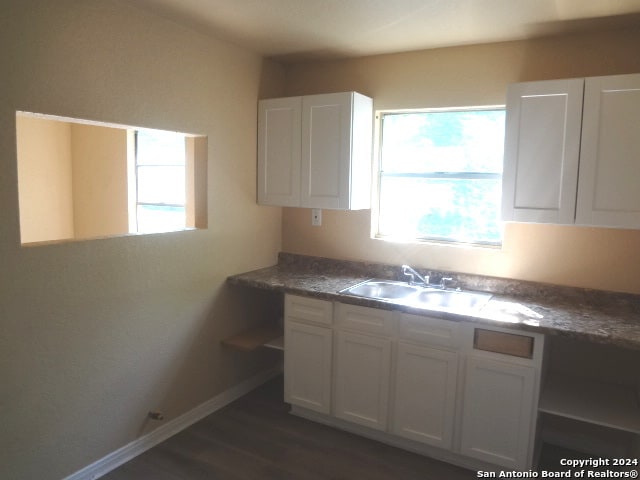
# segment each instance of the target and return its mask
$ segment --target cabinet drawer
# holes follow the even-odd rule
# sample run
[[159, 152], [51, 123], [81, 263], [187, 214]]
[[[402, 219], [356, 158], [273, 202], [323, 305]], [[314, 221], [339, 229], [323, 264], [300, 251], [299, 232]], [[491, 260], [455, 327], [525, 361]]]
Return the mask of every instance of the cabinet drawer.
[[459, 346], [459, 333], [460, 325], [456, 322], [409, 314], [402, 314], [400, 319], [399, 330], [399, 338], [418, 343], [430, 345], [451, 347], [455, 348]]
[[295, 296], [291, 295], [285, 295], [285, 318], [288, 320], [297, 320], [326, 325], [332, 325], [332, 302], [313, 298]]
[[362, 332], [373, 333], [384, 335], [392, 335], [394, 330], [393, 312], [385, 310], [345, 304], [336, 303], [336, 324], [349, 329]]
[[474, 349], [529, 359], [533, 359], [534, 349], [534, 339], [532, 336], [516, 334], [478, 328], [474, 328], [474, 340], [473, 345]]

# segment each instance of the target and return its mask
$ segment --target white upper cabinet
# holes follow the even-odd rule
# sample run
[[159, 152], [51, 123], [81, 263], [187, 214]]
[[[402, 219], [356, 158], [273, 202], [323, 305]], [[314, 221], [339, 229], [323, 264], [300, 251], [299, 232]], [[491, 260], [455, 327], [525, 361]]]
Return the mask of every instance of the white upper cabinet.
[[584, 107], [580, 168], [576, 216], [576, 224], [607, 226], [625, 228], [640, 228], [640, 74], [587, 78], [585, 84]]
[[503, 187], [502, 214], [505, 221], [572, 224], [625, 228], [640, 228], [640, 189], [637, 182], [640, 177], [640, 163], [637, 158], [640, 148], [640, 74], [523, 83], [511, 85], [508, 90]]
[[259, 102], [258, 149], [258, 203], [266, 205], [350, 210], [370, 208], [371, 161], [373, 111], [372, 99], [355, 92], [338, 93], [263, 100]]
[[509, 86], [507, 98], [505, 149], [504, 156], [502, 214], [505, 221], [551, 223], [573, 223], [574, 219], [579, 157], [583, 88], [584, 80], [572, 79], [514, 84]]

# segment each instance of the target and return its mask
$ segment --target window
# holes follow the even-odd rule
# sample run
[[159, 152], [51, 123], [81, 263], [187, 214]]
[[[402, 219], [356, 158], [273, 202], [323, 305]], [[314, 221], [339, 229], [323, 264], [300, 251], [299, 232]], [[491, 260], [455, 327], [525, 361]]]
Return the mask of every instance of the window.
[[16, 133], [20, 234], [20, 244], [34, 246], [50, 243], [128, 235], [132, 233], [152, 233], [207, 228], [207, 182], [208, 144], [206, 135], [172, 132], [36, 113], [17, 111], [16, 116]]
[[185, 135], [166, 131], [141, 129], [135, 132], [135, 176], [129, 180], [135, 182], [135, 207], [130, 213], [130, 232], [148, 233], [172, 231], [184, 229], [186, 220], [185, 159]]
[[500, 245], [502, 236], [500, 215], [504, 129], [504, 108], [488, 107], [475, 109], [436, 110], [407, 112], [386, 112], [381, 114], [380, 155], [378, 194], [378, 214], [374, 221], [374, 233], [380, 238], [407, 240], [423, 240], [490, 245]]

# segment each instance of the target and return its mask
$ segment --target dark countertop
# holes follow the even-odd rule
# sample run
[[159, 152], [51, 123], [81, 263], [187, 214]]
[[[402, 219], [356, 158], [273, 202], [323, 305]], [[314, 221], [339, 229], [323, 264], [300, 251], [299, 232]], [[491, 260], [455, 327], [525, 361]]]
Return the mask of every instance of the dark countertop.
[[640, 350], [640, 296], [629, 294], [559, 286], [448, 272], [434, 272], [436, 277], [444, 275], [454, 278], [457, 285], [464, 289], [489, 292], [494, 295], [485, 306], [472, 316], [423, 309], [386, 301], [340, 294], [340, 290], [371, 278], [398, 279], [400, 267], [380, 264], [344, 261], [280, 253], [278, 265], [232, 276], [227, 279], [230, 284], [276, 291], [364, 306], [396, 310], [457, 321], [470, 321], [488, 325], [511, 328], [552, 335], [561, 335], [579, 340]]

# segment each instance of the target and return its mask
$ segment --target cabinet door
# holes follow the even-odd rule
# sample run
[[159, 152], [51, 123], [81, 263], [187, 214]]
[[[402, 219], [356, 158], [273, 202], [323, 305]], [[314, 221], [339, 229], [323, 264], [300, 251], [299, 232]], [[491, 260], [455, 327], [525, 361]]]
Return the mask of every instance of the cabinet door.
[[330, 414], [331, 384], [332, 334], [332, 329], [289, 321], [285, 321], [284, 384], [284, 397], [286, 402], [325, 414]]
[[423, 443], [447, 449], [452, 447], [455, 407], [458, 361], [458, 353], [450, 351], [399, 343], [397, 351], [394, 415], [392, 429], [395, 434]]
[[391, 340], [371, 336], [339, 331], [336, 335], [335, 380], [335, 406], [334, 413], [336, 417], [355, 423], [379, 430], [385, 430], [387, 426], [389, 385], [391, 356]]
[[570, 79], [514, 84], [509, 86], [507, 97], [502, 208], [502, 217], [504, 221], [574, 224], [580, 141], [583, 89], [584, 79]]
[[348, 208], [351, 143], [352, 101], [353, 93], [342, 93], [305, 96], [303, 99], [302, 134], [301, 187], [301, 206], [311, 208], [325, 208], [329, 209]]
[[466, 360], [461, 443], [461, 453], [482, 460], [509, 468], [525, 469], [530, 467], [532, 442], [531, 435], [535, 417], [534, 407], [535, 379], [535, 368], [526, 366], [513, 364], [470, 355]]
[[301, 121], [302, 97], [283, 98], [263, 100], [259, 102], [258, 113], [258, 203], [265, 205], [290, 206], [300, 206], [300, 166], [301, 144]]
[[585, 86], [584, 111], [576, 223], [580, 224], [627, 228], [640, 228], [640, 163], [639, 159], [640, 145], [640, 74], [587, 78]]

